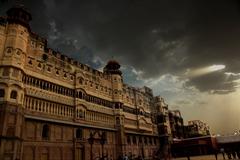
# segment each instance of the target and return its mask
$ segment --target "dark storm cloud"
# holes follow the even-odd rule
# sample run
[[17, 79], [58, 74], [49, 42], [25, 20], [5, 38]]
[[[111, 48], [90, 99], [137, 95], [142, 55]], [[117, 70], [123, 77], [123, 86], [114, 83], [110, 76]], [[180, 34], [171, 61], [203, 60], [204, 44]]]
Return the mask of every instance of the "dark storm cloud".
[[[99, 61], [90, 61], [97, 55], [105, 60], [109, 59], [113, 56], [123, 64], [129, 64], [138, 70], [143, 71], [143, 78], [153, 78], [167, 73], [179, 76], [188, 69], [199, 67], [204, 67], [215, 64], [222, 64], [227, 65], [226, 72], [240, 73], [240, 70], [238, 53], [240, 49], [239, 41], [240, 33], [240, 21], [239, 2], [232, 0], [203, 0], [199, 1], [185, 0], [178, 1], [168, 0], [123, 0], [119, 1], [105, 0], [63, 0], [59, 1], [55, 0], [35, 1], [26, 0], [26, 5], [33, 14], [33, 19], [32, 26], [33, 30], [43, 35], [48, 36], [50, 46], [59, 50], [85, 63], [93, 65], [97, 62], [97, 66], [101, 65]], [[190, 79], [186, 85], [196, 86], [201, 91], [212, 91], [216, 93], [226, 93], [234, 91], [237, 84], [232, 80], [226, 80], [226, 75], [222, 72], [212, 73], [201, 77]]]
[[210, 91], [210, 93], [217, 94], [224, 94], [228, 93], [233, 92], [237, 89], [238, 83], [237, 84], [236, 80], [240, 79], [240, 75], [227, 75], [220, 71], [218, 72], [216, 72], [193, 78], [188, 82], [185, 84], [192, 86], [190, 85], [194, 85], [197, 86], [200, 91]]

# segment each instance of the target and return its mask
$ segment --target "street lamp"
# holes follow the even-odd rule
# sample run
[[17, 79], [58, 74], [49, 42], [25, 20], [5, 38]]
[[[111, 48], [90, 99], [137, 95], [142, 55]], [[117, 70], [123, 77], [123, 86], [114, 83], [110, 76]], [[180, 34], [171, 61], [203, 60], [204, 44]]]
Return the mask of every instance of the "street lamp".
[[93, 147], [94, 139], [94, 134], [92, 133], [90, 133], [90, 137], [88, 138], [88, 142], [90, 145], [90, 160], [93, 160], [92, 145]]
[[104, 157], [104, 145], [106, 142], [106, 132], [104, 132], [100, 135], [101, 139], [100, 137], [100, 142], [102, 149], [102, 160]]

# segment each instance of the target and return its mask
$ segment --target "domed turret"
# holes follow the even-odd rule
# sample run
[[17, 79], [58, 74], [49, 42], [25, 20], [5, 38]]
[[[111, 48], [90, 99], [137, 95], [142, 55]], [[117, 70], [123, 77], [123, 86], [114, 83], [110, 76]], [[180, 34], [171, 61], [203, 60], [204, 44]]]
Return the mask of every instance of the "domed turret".
[[117, 61], [113, 60], [110, 60], [110, 62], [109, 60], [107, 64], [104, 68], [104, 72], [106, 73], [113, 74], [117, 74], [121, 75], [123, 73], [119, 70], [121, 66], [120, 65]]
[[8, 17], [7, 19], [9, 23], [14, 23], [22, 25], [29, 29], [29, 23], [32, 19], [31, 15], [23, 5], [19, 4], [15, 4], [14, 6], [7, 11], [7, 15]]

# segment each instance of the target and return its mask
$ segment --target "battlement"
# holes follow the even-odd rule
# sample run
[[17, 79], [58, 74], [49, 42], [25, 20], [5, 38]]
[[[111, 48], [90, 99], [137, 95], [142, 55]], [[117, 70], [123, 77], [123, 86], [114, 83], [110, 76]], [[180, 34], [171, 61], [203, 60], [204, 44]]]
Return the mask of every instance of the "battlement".
[[36, 42], [44, 44], [44, 48], [47, 47], [47, 40], [44, 38], [38, 35], [37, 33], [31, 32], [30, 35], [31, 40]]

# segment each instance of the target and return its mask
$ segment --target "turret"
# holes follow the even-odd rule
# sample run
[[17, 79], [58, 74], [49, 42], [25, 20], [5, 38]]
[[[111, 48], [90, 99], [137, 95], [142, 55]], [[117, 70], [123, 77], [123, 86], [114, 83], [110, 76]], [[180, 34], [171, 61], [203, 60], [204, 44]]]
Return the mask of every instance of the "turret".
[[7, 19], [9, 24], [19, 24], [29, 29], [30, 29], [29, 24], [29, 23], [32, 19], [31, 15], [27, 10], [22, 4], [15, 4], [14, 6], [7, 11]]
[[[104, 73], [110, 75], [111, 77], [113, 93], [113, 101], [121, 103], [122, 101], [122, 92], [123, 88], [122, 77], [122, 72], [119, 70], [121, 66], [120, 65], [117, 61], [113, 60], [110, 60], [104, 68]], [[116, 107], [121, 107], [117, 105]]]
[[113, 74], [115, 74], [121, 76], [122, 74], [123, 73], [119, 70], [121, 66], [120, 65], [117, 61], [113, 60], [110, 60], [110, 62], [109, 60], [107, 64], [104, 68], [104, 73]]
[[0, 67], [1, 73], [2, 73], [0, 81], [8, 86], [5, 89], [6, 98], [5, 96], [4, 101], [9, 101], [13, 103], [20, 104], [22, 105], [23, 103], [24, 92], [22, 80], [26, 55], [30, 29], [29, 26], [29, 22], [31, 19], [31, 14], [21, 5], [17, 4], [11, 8], [7, 12], [7, 16], [5, 19], [6, 21], [5, 26], [1, 24], [0, 39], [0, 48], [3, 48], [0, 58], [1, 62]]
[[[24, 98], [24, 85], [22, 81], [23, 78], [25, 61], [26, 56], [30, 30], [29, 23], [31, 19], [30, 13], [26, 11], [22, 5], [16, 5], [7, 11], [7, 17], [0, 18], [0, 102], [1, 104], [0, 115], [3, 115], [0, 121], [3, 127], [0, 128], [0, 139], [1, 143], [0, 150], [0, 158], [3, 154], [3, 159], [21, 159], [22, 134], [21, 132], [23, 124], [24, 118], [23, 116], [24, 110], [23, 102]], [[7, 149], [11, 146], [9, 150]]]
[[27, 50], [27, 45], [28, 43], [30, 30], [29, 23], [31, 20], [31, 14], [22, 6], [24, 5], [17, 4], [11, 8], [7, 11], [7, 15], [6, 19], [7, 23], [5, 30], [4, 35], [5, 38], [3, 39], [5, 43], [1, 44], [4, 46], [3, 54], [2, 59], [3, 57], [3, 65], [10, 65], [23, 69], [24, 64]]
[[117, 148], [117, 156], [123, 156], [122, 153], [126, 152], [125, 149], [125, 139], [124, 120], [124, 116], [122, 108], [123, 107], [122, 98], [123, 83], [122, 82], [122, 72], [119, 70], [121, 66], [120, 65], [117, 61], [113, 60], [110, 60], [104, 68], [104, 74], [106, 74], [110, 76], [111, 78], [112, 87], [113, 91], [112, 96], [113, 100], [115, 103], [114, 107], [115, 109], [114, 111], [115, 115], [116, 129], [118, 130], [116, 136], [116, 141], [118, 145]]

